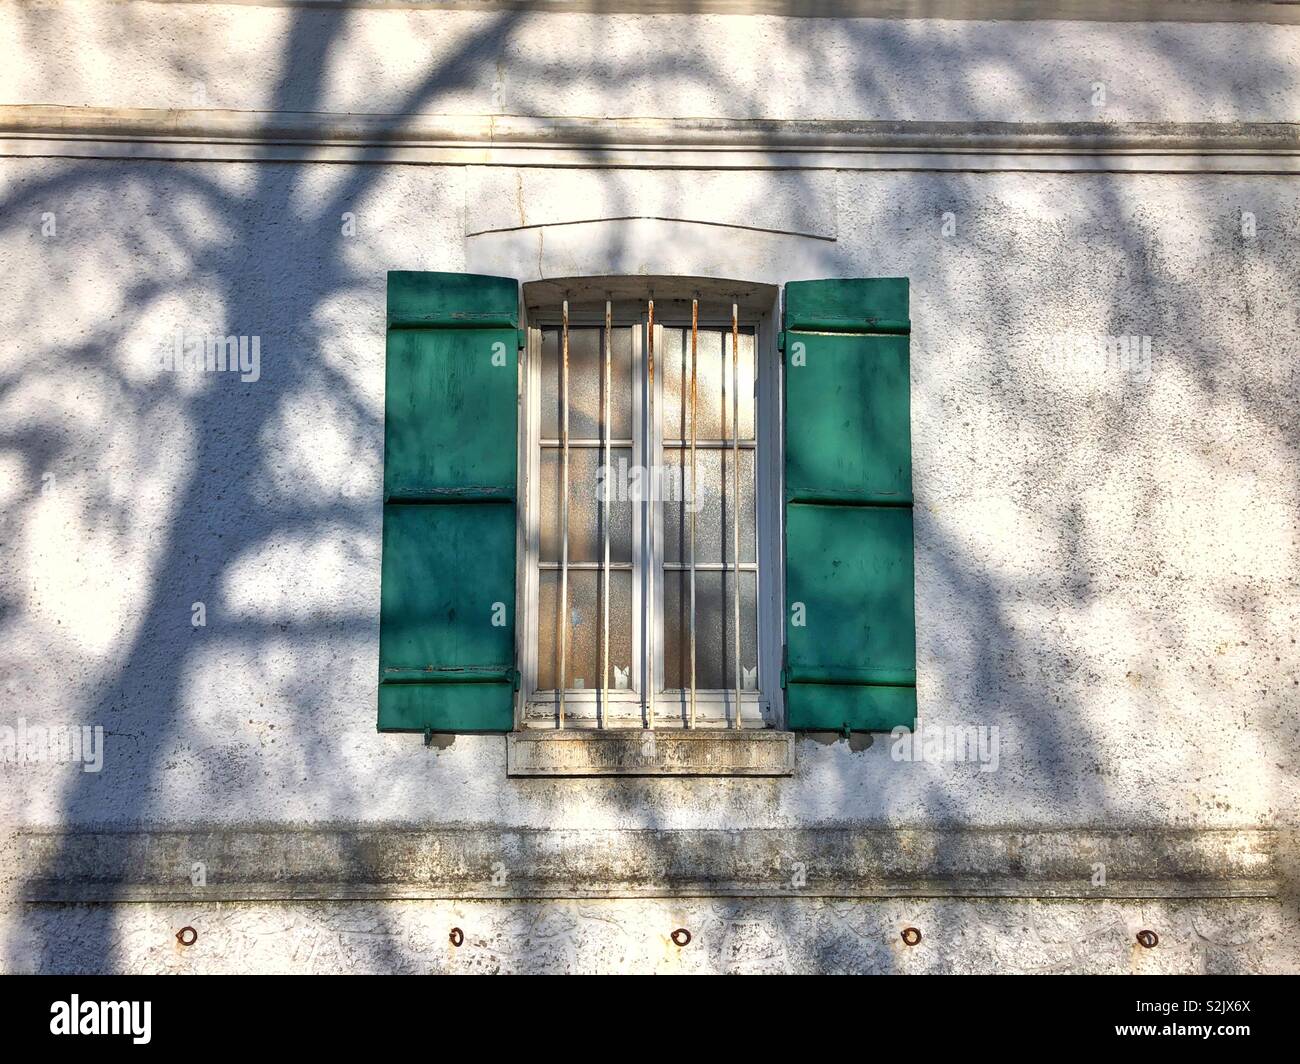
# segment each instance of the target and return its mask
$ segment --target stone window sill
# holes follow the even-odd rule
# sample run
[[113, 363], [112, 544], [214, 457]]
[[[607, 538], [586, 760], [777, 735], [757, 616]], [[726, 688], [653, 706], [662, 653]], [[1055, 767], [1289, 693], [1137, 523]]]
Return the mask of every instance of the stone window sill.
[[750, 729], [657, 729], [653, 731], [638, 729], [517, 731], [507, 735], [507, 774], [512, 777], [671, 776], [724, 777], [783, 777], [792, 775], [794, 760], [794, 734], [785, 731]]

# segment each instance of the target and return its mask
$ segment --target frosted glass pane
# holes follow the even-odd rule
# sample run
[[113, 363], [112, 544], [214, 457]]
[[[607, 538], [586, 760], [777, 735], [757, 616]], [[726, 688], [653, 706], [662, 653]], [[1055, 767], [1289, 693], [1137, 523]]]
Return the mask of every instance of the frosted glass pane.
[[[697, 424], [697, 439], [731, 438], [732, 404], [731, 330], [700, 329], [698, 343], [699, 368], [696, 382]], [[690, 394], [690, 329], [664, 329], [663, 371], [664, 375], [663, 410], [663, 439], [688, 439], [690, 434], [689, 408]], [[739, 394], [741, 439], [754, 439], [754, 335], [741, 333], [739, 349]]]
[[[604, 438], [601, 429], [604, 377], [603, 328], [571, 328], [569, 362], [569, 429], [571, 438]], [[611, 353], [611, 439], [629, 439], [632, 435], [632, 327], [622, 327], [612, 330]], [[560, 333], [558, 329], [542, 329], [541, 371], [541, 429], [543, 438], [558, 439], [560, 435], [560, 370], [561, 356]]]
[[[570, 571], [568, 582], [569, 613], [566, 686], [569, 690], [599, 688], [600, 653], [602, 630], [601, 574], [593, 571]], [[611, 690], [619, 689], [620, 674], [625, 672], [624, 686], [631, 688], [632, 636], [632, 573], [610, 572], [610, 651], [608, 683]], [[558, 632], [556, 614], [561, 575], [555, 570], [542, 570], [539, 577], [538, 690], [554, 690], [557, 682]]]
[[[734, 689], [734, 573], [696, 572], [696, 689]], [[688, 572], [666, 571], [664, 575], [664, 658], [666, 690], [690, 688], [689, 630], [690, 598]], [[757, 669], [756, 573], [741, 571], [741, 662], [744, 669]], [[744, 688], [756, 689], [756, 672]]]
[[[569, 448], [569, 561], [574, 562], [603, 562], [603, 525], [606, 509], [599, 493], [603, 490], [599, 474], [604, 461], [604, 448]], [[540, 467], [540, 559], [545, 562], [561, 561], [560, 510], [563, 476], [560, 448], [542, 448]], [[632, 562], [632, 505], [621, 471], [631, 464], [631, 450], [626, 448], [610, 448], [612, 498], [608, 507], [610, 530], [610, 562]], [[622, 502], [618, 498], [620, 483], [624, 485]]]
[[[696, 449], [696, 563], [734, 561], [732, 499], [734, 457], [732, 451]], [[666, 449], [664, 457], [668, 483], [683, 490], [664, 493], [665, 497], [676, 500], [663, 502], [664, 559], [669, 562], [689, 563], [690, 508], [685, 500], [690, 487], [690, 449]], [[741, 507], [740, 512], [741, 561], [755, 561], [754, 451], [740, 450]]]

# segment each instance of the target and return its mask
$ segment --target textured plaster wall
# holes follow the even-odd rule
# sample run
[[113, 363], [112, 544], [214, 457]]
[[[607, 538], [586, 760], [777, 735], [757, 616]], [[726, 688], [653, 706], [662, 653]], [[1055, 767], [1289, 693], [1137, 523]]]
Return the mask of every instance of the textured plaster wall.
[[[893, 762], [887, 738], [862, 751], [801, 741], [793, 781], [506, 781], [500, 737], [459, 737], [444, 751], [373, 731], [381, 480], [384, 270], [463, 268], [462, 170], [12, 160], [3, 167], [8, 269], [4, 276], [6, 516], [0, 651], [9, 712], [39, 723], [100, 723], [107, 729], [105, 771], [90, 775], [62, 765], [7, 766], [6, 819], [31, 823], [291, 819], [729, 827], [866, 820], [898, 823], [1264, 825], [1295, 810], [1297, 541], [1295, 330], [1300, 205], [1293, 180], [1256, 177], [840, 174], [836, 196], [839, 239], [816, 242], [808, 275], [907, 274], [914, 290], [913, 396], [920, 701], [926, 723], [999, 726], [1000, 767]], [[155, 364], [177, 329], [262, 336], [261, 379], [167, 374]], [[1147, 372], [1057, 362], [1060, 334], [1152, 336]], [[718, 255], [719, 230], [678, 225], [670, 241], [636, 247], [646, 266], [690, 273], [698, 255]], [[1256, 238], [1241, 238], [1241, 210], [1257, 215]], [[340, 236], [342, 210], [355, 214], [357, 236]], [[57, 236], [40, 236], [45, 210], [59, 218]], [[192, 627], [192, 603], [205, 603], [207, 627]]]
[[[560, 216], [552, 181], [469, 167], [0, 160], [0, 678], [4, 723], [102, 725], [108, 734], [102, 773], [62, 764], [0, 764], [0, 824], [32, 826], [345, 821], [669, 828], [834, 824], [1295, 826], [1300, 583], [1299, 185], [1282, 177], [881, 173], [717, 174], [696, 183], [656, 172], [580, 178], [594, 218], [641, 214], [737, 219], [737, 204], [771, 199], [762, 222], [809, 238], [652, 221], [466, 235]], [[443, 750], [374, 732], [382, 452], [384, 271], [490, 267], [528, 278], [565, 272], [721, 273], [764, 281], [835, 275], [906, 275], [912, 279], [918, 655], [923, 720], [1000, 727], [1000, 768], [893, 762], [884, 737], [865, 750], [801, 740], [793, 780], [506, 780], [501, 737], [459, 737]], [[414, 13], [145, 4], [2, 7], [0, 25], [22, 59], [0, 70], [0, 102], [487, 113], [1043, 120], [1273, 120], [1293, 118], [1300, 70], [1297, 30], [1277, 27], [685, 20]], [[624, 949], [607, 928], [635, 918], [665, 934], [677, 918], [669, 902], [566, 905], [227, 906], [213, 953], [171, 954], [160, 930], [181, 912], [128, 906], [77, 965], [285, 968], [339, 967], [809, 967], [889, 969], [1015, 966], [989, 927], [1020, 925], [1022, 906], [949, 903], [921, 913], [982, 943], [969, 955], [898, 954], [893, 928], [908, 906], [768, 903], [726, 917], [764, 940], [736, 961], [717, 937], [689, 957], [644, 936]], [[1127, 970], [1134, 964], [1267, 968], [1278, 909], [1253, 901], [1178, 910], [1213, 945], [1156, 962], [1129, 950], [1136, 908], [1045, 907], [1033, 965]], [[157, 366], [177, 329], [261, 337], [260, 380], [175, 375]], [[1072, 337], [1151, 336], [1149, 373], [1062, 362]], [[7, 911], [6, 964], [30, 968], [32, 936], [78, 924], [89, 910]], [[447, 953], [443, 923], [481, 909], [469, 949]], [[514, 932], [552, 925], [585, 930], [561, 948]], [[1093, 81], [1110, 87], [1101, 113], [1087, 102]], [[193, 603], [205, 603], [207, 626], [191, 626]], [[681, 917], [711, 927], [704, 904]]]
[[[1245, 974], [1294, 972], [1299, 965], [1295, 937], [1274, 906], [1263, 902], [1088, 903], [787, 900], [687, 899], [678, 901], [456, 902], [175, 905], [143, 904], [121, 908], [111, 941], [118, 963], [110, 965], [84, 942], [95, 939], [99, 912], [88, 906], [41, 906], [12, 934], [12, 955], [23, 970], [37, 969], [45, 940], [58, 936], [67, 944], [43, 969], [51, 972], [122, 971], [153, 974], [329, 973], [490, 974], [506, 972], [542, 973], [767, 974], [787, 973], [904, 974], [972, 973]], [[1160, 945], [1147, 950], [1134, 941], [1138, 930], [1159, 927]], [[178, 945], [174, 934], [183, 926], [194, 926], [200, 937], [189, 947]], [[899, 931], [909, 925], [922, 929], [922, 942], [909, 949]], [[691, 943], [680, 949], [668, 937], [678, 927], [691, 931]], [[458, 949], [449, 944], [453, 926], [466, 936]]]
[[[51, 103], [107, 107], [468, 114], [1033, 121], [1293, 121], [1300, 78], [1300, 27], [1241, 24], [1100, 23], [847, 20], [736, 16], [541, 15], [522, 11], [483, 12], [368, 10], [345, 13], [281, 6], [80, 2], [74, 5], [5, 3], [0, 6], [0, 36], [31, 61], [7, 64], [0, 74], [0, 100], [11, 103]], [[304, 76], [284, 79], [290, 46], [305, 59]], [[1107, 105], [1094, 107], [1092, 85], [1107, 85]]]

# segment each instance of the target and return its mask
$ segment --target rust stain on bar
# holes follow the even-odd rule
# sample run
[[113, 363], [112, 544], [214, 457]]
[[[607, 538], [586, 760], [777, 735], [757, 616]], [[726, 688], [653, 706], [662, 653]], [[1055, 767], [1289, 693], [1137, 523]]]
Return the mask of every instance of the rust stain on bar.
[[741, 641], [740, 623], [741, 619], [740, 534], [740, 485], [739, 462], [740, 458], [739, 409], [738, 303], [732, 302], [732, 360], [733, 376], [732, 387], [733, 409], [732, 427], [733, 443], [733, 567], [735, 586], [734, 624], [735, 650], [735, 704], [732, 725], [736, 728], [741, 727], [742, 687]]
[[[647, 344], [648, 349], [647, 438], [646, 450], [648, 461], [659, 461], [654, 451], [655, 428], [654, 341], [654, 300], [652, 291], [648, 303]], [[647, 523], [647, 550], [652, 563], [647, 566], [647, 604], [644, 614], [648, 619], [647, 630], [655, 621], [654, 575], [655, 494], [652, 481]], [[647, 728], [653, 730], [655, 726], [654, 679], [653, 654], [647, 666], [647, 675], [643, 677], [646, 724]]]
[[690, 520], [690, 614], [689, 619], [690, 675], [689, 727], [694, 729], [696, 722], [696, 511], [696, 444], [698, 328], [698, 297], [692, 299], [690, 420], [691, 429], [690, 448], [691, 488], [689, 498]]
[[607, 298], [605, 306], [603, 433], [604, 445], [604, 497], [602, 592], [602, 630], [600, 703], [598, 725], [605, 728], [608, 711], [609, 631], [610, 559], [610, 435], [612, 368], [611, 332], [612, 328], [612, 302]]
[[557, 617], [559, 625], [557, 694], [558, 708], [558, 726], [563, 729], [565, 722], [565, 707], [568, 607], [568, 532], [569, 448], [569, 406], [568, 383], [569, 359], [569, 303], [567, 298], [563, 301], [562, 316], [561, 412], [562, 481], [561, 504], [561, 575]]

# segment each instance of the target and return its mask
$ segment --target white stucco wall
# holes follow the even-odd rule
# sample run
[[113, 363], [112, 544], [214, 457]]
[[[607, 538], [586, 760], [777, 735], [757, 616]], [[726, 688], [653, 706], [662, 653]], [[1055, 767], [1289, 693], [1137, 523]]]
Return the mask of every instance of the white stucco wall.
[[[523, 11], [331, 10], [280, 5], [119, 3], [89, 0], [72, 5], [29, 5], [8, 0], [0, 6], [0, 35], [28, 60], [0, 69], [0, 98], [7, 102], [131, 108], [187, 108], [378, 113], [890, 119], [905, 121], [1293, 121], [1300, 78], [1300, 26], [1028, 21], [1010, 22], [808, 19], [752, 16], [536, 14]], [[1098, 81], [1108, 86], [1106, 106], [1094, 106], [1092, 87]]]
[[[558, 973], [733, 974], [827, 973], [836, 974], [1052, 974], [1085, 971], [1101, 974], [1180, 975], [1295, 971], [1294, 943], [1276, 908], [1260, 902], [1034, 904], [1022, 902], [947, 903], [922, 899], [866, 903], [826, 899], [765, 901], [693, 899], [643, 901], [324, 903], [291, 906], [141, 904], [125, 908], [114, 938], [119, 970], [142, 974], [369, 973], [436, 974]], [[39, 908], [10, 938], [11, 958], [39, 956], [41, 941], [59, 937], [68, 970], [102, 970], [103, 958], [85, 943], [98, 940], [93, 907]], [[1136, 931], [1152, 925], [1162, 927], [1162, 948], [1147, 950], [1134, 943]], [[920, 946], [908, 949], [896, 929], [914, 924], [927, 929]], [[187, 924], [204, 928], [195, 944], [178, 946], [174, 930]], [[683, 950], [668, 938], [677, 926], [693, 930], [693, 941]], [[449, 927], [460, 927], [466, 937], [460, 949], [449, 945]]]
[[[1000, 726], [1000, 770], [891, 762], [886, 740], [863, 752], [802, 742], [793, 782], [506, 781], [502, 739], [464, 736], [440, 754], [410, 738], [373, 733], [382, 449], [384, 270], [464, 268], [461, 169], [11, 161], [3, 168], [11, 229], [3, 287], [9, 367], [5, 587], [11, 605], [0, 642], [11, 706], [38, 720], [105, 724], [110, 759], [98, 780], [34, 765], [18, 774], [12, 815], [31, 822], [149, 818], [425, 820], [719, 826], [847, 819], [1072, 824], [1096, 819], [1232, 825], [1267, 822], [1294, 805], [1294, 774], [1277, 768], [1294, 754], [1297, 586], [1296, 383], [1276, 371], [1298, 355], [1292, 320], [1300, 283], [1291, 249], [1300, 229], [1296, 183], [1284, 177], [840, 174], [836, 180], [837, 240], [809, 242], [807, 276], [904, 275], [911, 278], [920, 707], [926, 722]], [[261, 380], [247, 384], [164, 373], [155, 362], [178, 328], [262, 336]], [[1151, 335], [1150, 369], [1093, 373], [1053, 361], [1066, 335]], [[671, 243], [634, 248], [680, 273], [725, 248], [714, 229], [675, 225]], [[321, 206], [340, 191], [359, 228], [349, 239]], [[1240, 237], [1240, 211], [1257, 214], [1257, 238]], [[59, 235], [40, 236], [40, 215], [53, 207]], [[191, 627], [191, 603], [207, 604], [207, 628]], [[956, 234], [943, 236], [943, 212], [956, 216]]]
[[[1209, 174], [806, 172], [537, 171], [455, 166], [333, 165], [0, 158], [0, 499], [0, 662], [6, 722], [102, 725], [108, 735], [102, 773], [62, 765], [1, 765], [0, 823], [12, 827], [351, 822], [579, 827], [730, 828], [838, 824], [1229, 827], [1296, 826], [1300, 591], [1300, 340], [1300, 187], [1294, 177]], [[381, 507], [385, 271], [487, 269], [529, 278], [569, 273], [715, 273], [773, 282], [820, 276], [907, 275], [911, 280], [919, 698], [925, 723], [999, 726], [1000, 768], [894, 762], [884, 736], [865, 750], [801, 740], [793, 780], [506, 780], [503, 738], [459, 736], [443, 750], [374, 730]], [[1300, 30], [1280, 26], [926, 23], [458, 14], [139, 4], [36, 8], [1, 5], [0, 31], [24, 59], [0, 68], [0, 102], [333, 111], [1036, 121], [1279, 121], [1293, 119], [1300, 94]], [[156, 360], [177, 330], [261, 336], [258, 382], [166, 374]], [[1059, 362], [1064, 337], [1150, 336], [1150, 370], [1092, 373]], [[558, 219], [577, 195], [592, 219], [637, 214], [686, 218], [469, 235]], [[690, 221], [762, 214], [758, 224], [808, 236], [707, 228]], [[1111, 102], [1099, 113], [1087, 94], [1100, 80]], [[202, 601], [208, 625], [191, 626], [191, 604]]]

